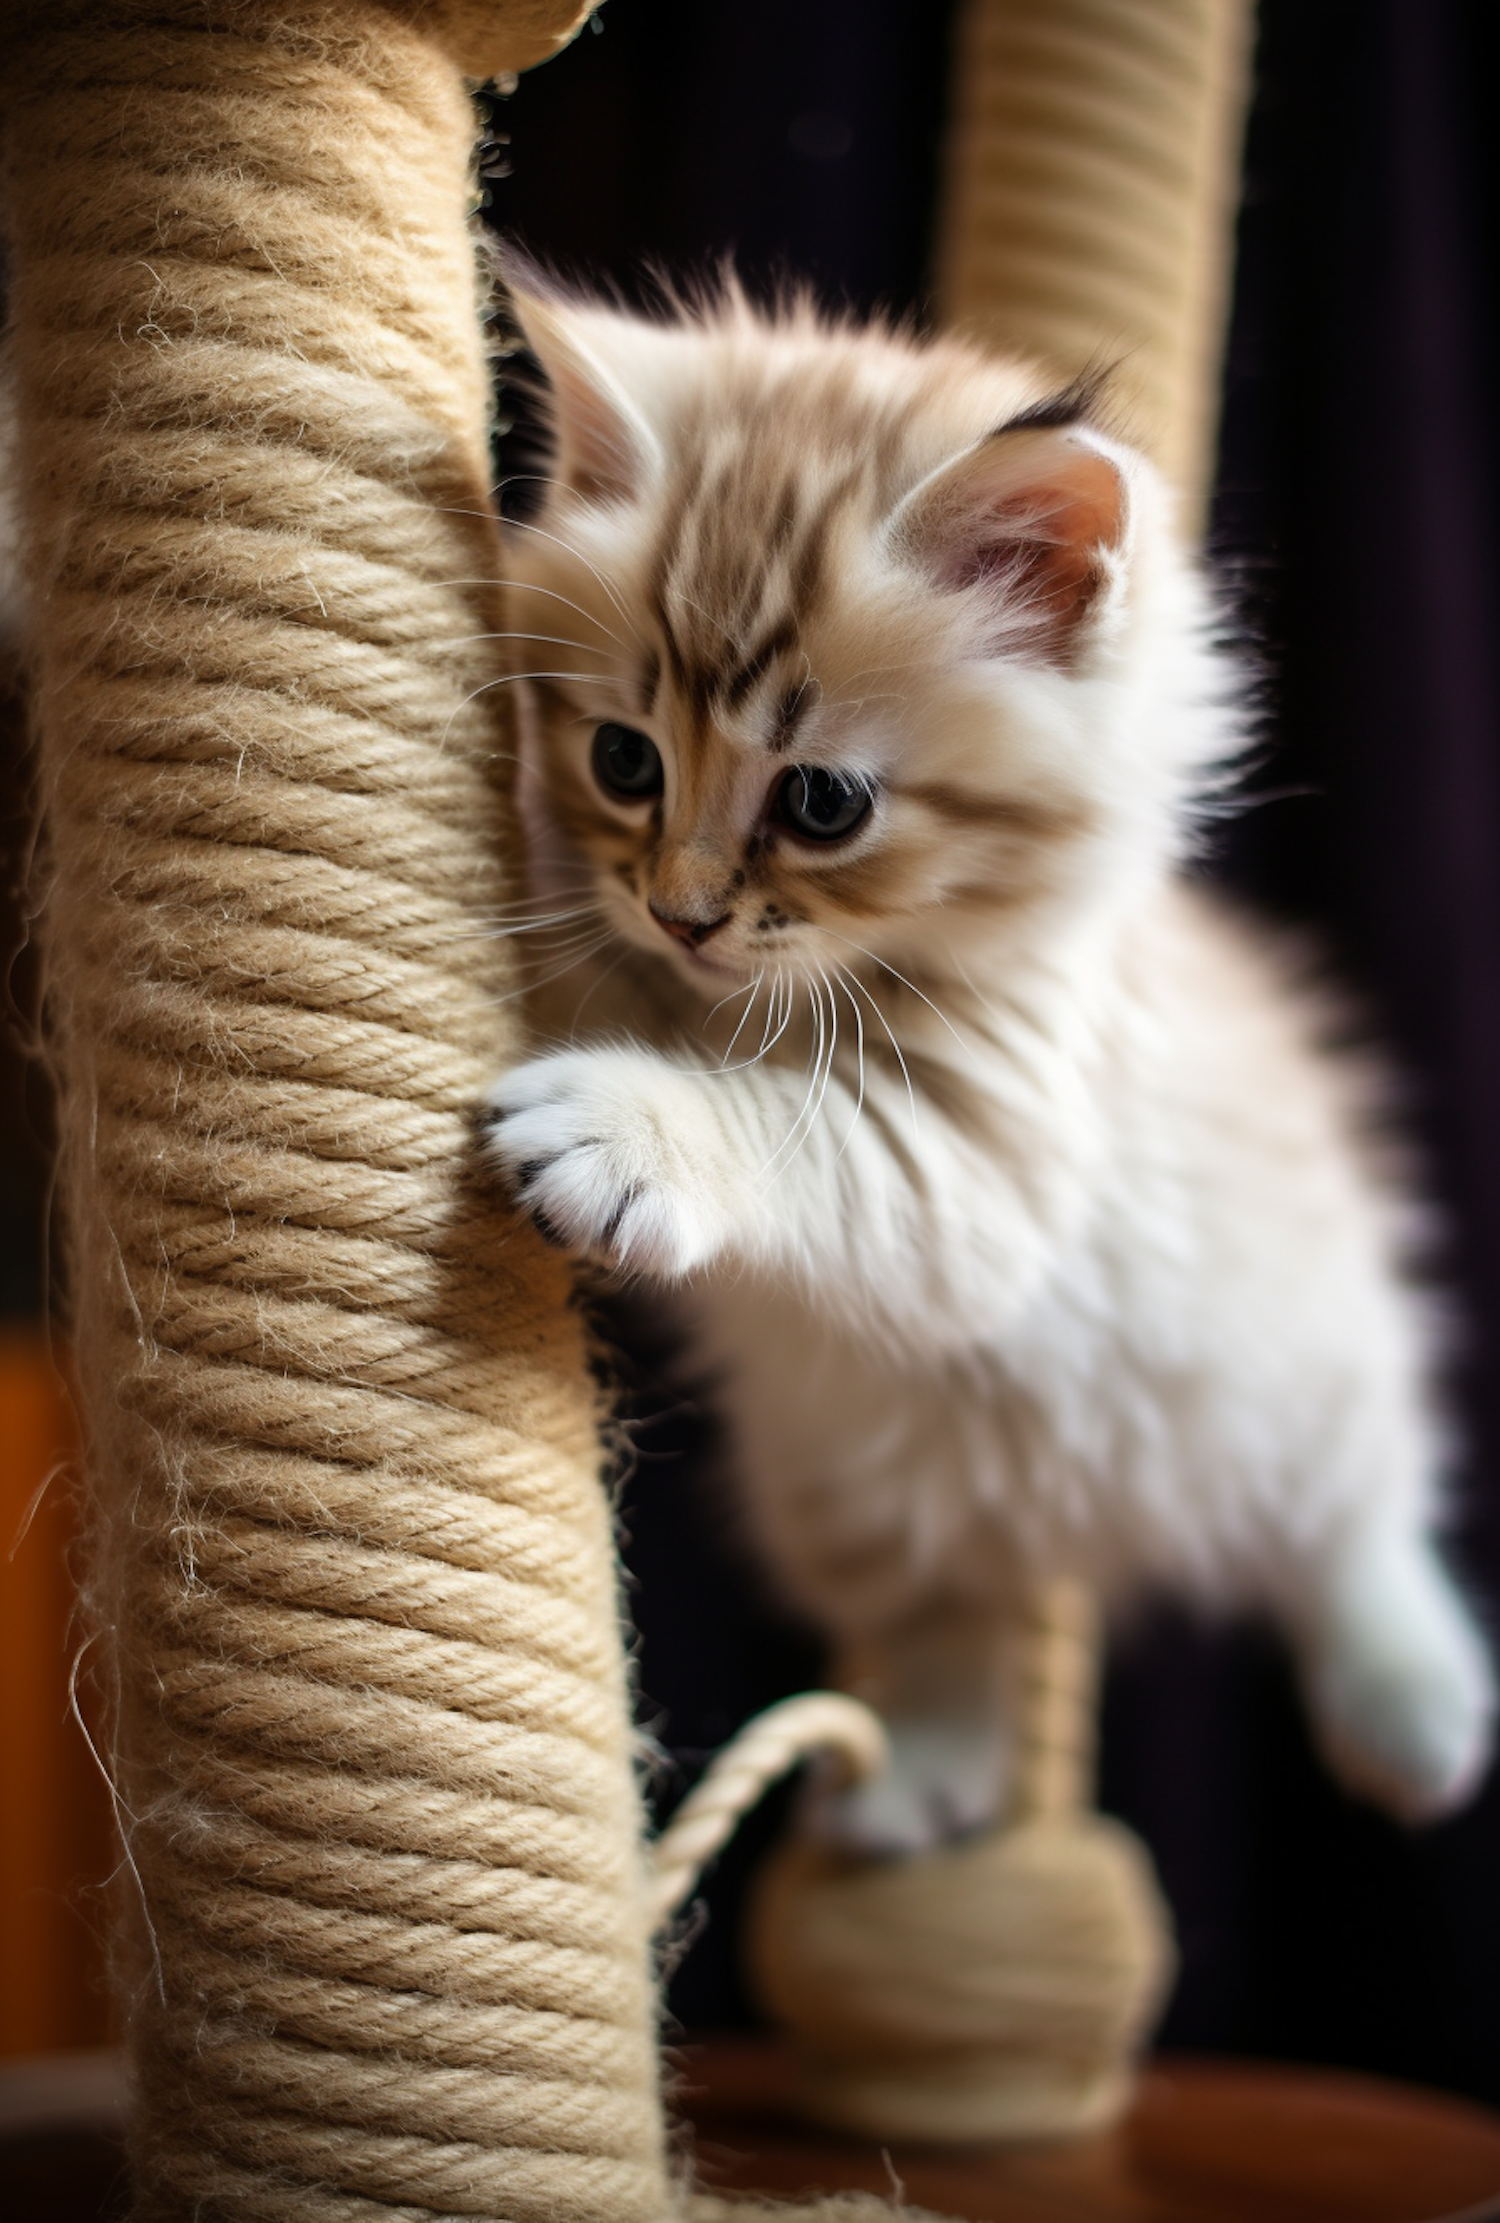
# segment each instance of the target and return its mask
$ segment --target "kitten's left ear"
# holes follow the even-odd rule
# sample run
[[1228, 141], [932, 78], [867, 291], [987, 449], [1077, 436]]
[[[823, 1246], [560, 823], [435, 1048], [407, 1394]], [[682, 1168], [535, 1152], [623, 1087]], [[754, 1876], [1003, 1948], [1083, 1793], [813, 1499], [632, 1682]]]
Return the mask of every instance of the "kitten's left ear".
[[523, 288], [510, 277], [511, 301], [527, 343], [540, 362], [552, 390], [552, 412], [558, 439], [557, 477], [588, 499], [606, 501], [633, 498], [659, 462], [658, 442], [607, 357], [625, 351], [635, 328], [631, 320], [603, 309], [578, 309]]
[[1076, 663], [1107, 589], [1120, 570], [1129, 534], [1130, 502], [1124, 460], [1106, 443], [1082, 426], [1022, 424], [997, 431], [929, 476], [904, 500], [890, 523], [896, 548], [917, 560], [938, 585], [952, 593], [981, 588], [993, 614], [988, 629], [996, 654], [1009, 653], [1066, 668]]

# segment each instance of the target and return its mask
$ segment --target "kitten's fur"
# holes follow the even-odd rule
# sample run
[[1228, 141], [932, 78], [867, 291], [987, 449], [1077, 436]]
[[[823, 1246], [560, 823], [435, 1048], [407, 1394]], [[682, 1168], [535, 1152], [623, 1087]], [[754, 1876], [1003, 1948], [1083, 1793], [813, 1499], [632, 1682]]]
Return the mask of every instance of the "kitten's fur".
[[[1369, 1170], [1350, 1075], [1315, 1046], [1313, 1018], [1261, 946], [1180, 875], [1199, 801], [1237, 745], [1234, 689], [1152, 468], [1092, 426], [1087, 394], [1053, 397], [1034, 371], [958, 344], [826, 327], [804, 308], [767, 320], [734, 297], [668, 325], [540, 298], [519, 307], [554, 389], [560, 455], [544, 508], [509, 549], [524, 695], [522, 795], [541, 930], [532, 945], [541, 1051], [494, 1090], [493, 1147], [546, 1227], [624, 1275], [677, 1289], [693, 1347], [720, 1382], [751, 1525], [786, 1591], [823, 1626], [894, 1728], [896, 1767], [825, 1817], [851, 1843], [915, 1848], [1005, 1806], [1008, 1620], [1022, 1586], [1069, 1573], [1111, 1598], [1147, 1583], [1271, 1608], [1292, 1641], [1324, 1748], [1345, 1778], [1408, 1816], [1446, 1810], [1483, 1770], [1494, 1702], [1485, 1651], [1431, 1544], [1439, 1439], [1427, 1402], [1422, 1322], [1399, 1269], [1401, 1197]], [[835, 768], [873, 798], [866, 820], [844, 841], [808, 842], [775, 815], [791, 766]], [[662, 758], [663, 795], [619, 801], [590, 766], [602, 720], [650, 737]]]

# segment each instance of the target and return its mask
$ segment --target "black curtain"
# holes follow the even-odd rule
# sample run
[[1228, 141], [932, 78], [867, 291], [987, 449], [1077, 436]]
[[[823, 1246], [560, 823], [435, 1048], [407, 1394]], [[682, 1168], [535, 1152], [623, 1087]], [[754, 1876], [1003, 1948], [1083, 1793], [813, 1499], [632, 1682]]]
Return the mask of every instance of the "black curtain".
[[[1481, 11], [1446, 0], [1265, 0], [1249, 144], [1212, 554], [1257, 669], [1266, 711], [1255, 806], [1225, 832], [1212, 868], [1279, 919], [1314, 930], [1396, 1057], [1448, 1230], [1448, 1272], [1469, 1324], [1453, 1383], [1470, 1450], [1455, 1502], [1454, 1550], [1494, 1620], [1500, 1593], [1500, 1404], [1492, 1370], [1500, 1316], [1500, 743], [1494, 630], [1496, 449], [1484, 391], [1494, 300], [1495, 167]], [[1103, 1714], [1102, 1800], [1149, 1839], [1178, 1917], [1184, 1965], [1162, 2037], [1171, 2046], [1343, 2063], [1500, 2100], [1500, 1786], [1443, 1828], [1410, 1834], [1342, 1798], [1311, 1756], [1281, 1654], [1256, 1631], [1206, 1631], [1163, 1609], [1118, 1639]], [[857, 307], [922, 308], [951, 23], [935, 0], [612, 0], [594, 32], [496, 106], [491, 214], [498, 227], [565, 271], [634, 296], [654, 264], [678, 276], [730, 254], [757, 283], [796, 273]], [[660, 1742], [663, 1807], [748, 1712], [818, 1673], [817, 1646], [783, 1621], [734, 1546], [707, 1417], [672, 1405], [656, 1353], [636, 1348], [638, 1455], [624, 1493], [645, 1723]], [[726, 1858], [709, 1893], [707, 1925], [673, 1981], [673, 2011], [690, 2028], [738, 2022], [750, 2013], [735, 1961], [735, 1909], [774, 1811]]]

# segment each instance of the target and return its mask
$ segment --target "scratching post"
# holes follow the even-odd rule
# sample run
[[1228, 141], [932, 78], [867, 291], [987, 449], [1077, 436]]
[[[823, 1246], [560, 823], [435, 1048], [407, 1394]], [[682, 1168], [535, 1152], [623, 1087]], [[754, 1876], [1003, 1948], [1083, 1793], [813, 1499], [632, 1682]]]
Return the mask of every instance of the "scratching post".
[[62, 1091], [68, 1272], [93, 1500], [93, 1588], [116, 1704], [111, 1762], [130, 1861], [127, 1990], [138, 2217], [322, 2223], [467, 2214], [527, 2223], [659, 2223], [673, 2204], [663, 2154], [645, 1905], [608, 1510], [599, 1486], [593, 1403], [560, 1265], [473, 1174], [474, 1106], [513, 1038], [502, 949], [484, 927], [514, 887], [505, 859], [494, 529], [487, 500], [487, 391], [467, 209], [473, 116], [453, 60], [419, 24], [466, 17], [469, 69], [535, 60], [572, 26], [577, 5], [402, 10], [369, 0], [55, 0], [15, 13], [6, 169], [41, 754], [50, 847], [50, 1011]]
[[[927, 1856], [876, 1864], [852, 1862], [794, 1842], [770, 1863], [751, 1910], [749, 1956], [764, 2000], [798, 2045], [802, 2103], [815, 2118], [880, 2137], [958, 2141], [1077, 2134], [1115, 2117], [1129, 2098], [1132, 2064], [1162, 2000], [1172, 1960], [1169, 1924], [1144, 1851], [1125, 1830], [1088, 1812], [1098, 1643], [1088, 1600], [1063, 1587], [1038, 1598], [1013, 1640], [1019, 1740], [1012, 1797], [1002, 1828]], [[1252, 15], [1249, 0], [971, 0], [959, 13], [939, 271], [944, 319], [1072, 375], [1090, 363], [1119, 363], [1114, 389], [1127, 430], [1158, 458], [1196, 524], [1208, 487]]]
[[958, 13], [938, 269], [939, 304], [945, 320], [1072, 374], [1091, 362], [1115, 366], [1111, 387], [1131, 437], [1153, 454], [1178, 490], [1193, 526], [1201, 519], [1212, 466], [1254, 14], [1253, 0], [967, 0]]
[[1171, 1960], [1168, 1921], [1144, 1850], [1123, 1827], [1086, 1811], [1095, 1681], [1088, 1602], [1061, 1587], [1038, 1599], [1014, 1639], [1021, 1689], [1014, 1795], [1003, 1827], [917, 1857], [864, 1862], [795, 1840], [772, 1858], [755, 1892], [750, 1916], [750, 1957], [762, 1998], [797, 2044], [799, 2105], [816, 2120], [882, 2139], [962, 2144], [1079, 2134], [1114, 2119], [1129, 2099], [1133, 2061], [1161, 2000]]

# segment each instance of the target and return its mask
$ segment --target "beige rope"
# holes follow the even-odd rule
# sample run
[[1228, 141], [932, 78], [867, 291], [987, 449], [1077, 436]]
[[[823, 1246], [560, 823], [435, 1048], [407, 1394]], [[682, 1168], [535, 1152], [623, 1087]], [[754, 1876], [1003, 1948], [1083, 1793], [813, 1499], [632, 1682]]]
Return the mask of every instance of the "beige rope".
[[838, 1693], [814, 1691], [781, 1701], [756, 1716], [714, 1760], [655, 1843], [653, 1909], [657, 1924], [664, 1922], [691, 1893], [701, 1874], [770, 1785], [806, 1759], [822, 1752], [835, 1758], [853, 1781], [878, 1773], [890, 1758], [887, 1737], [878, 1716], [863, 1703]]
[[1254, 8], [1251, 0], [967, 0], [958, 20], [940, 269], [944, 317], [1071, 373], [1092, 360], [1119, 361], [1118, 383], [1132, 428], [1183, 492], [1190, 518], [1201, 517], [1211, 465]]
[[[21, 11], [7, 123], [15, 336], [52, 882], [48, 926], [52, 1023], [63, 1087], [70, 1279], [95, 1499], [93, 1589], [118, 1695], [112, 1763], [140, 1898], [126, 1968], [138, 2109], [133, 2152], [141, 2217], [505, 2217], [509, 2223], [660, 2223], [675, 2204], [663, 2159], [643, 1871], [611, 1548], [582, 1343], [559, 1267], [474, 1173], [471, 1110], [511, 1041], [503, 949], [483, 928], [506, 894], [501, 672], [484, 431], [489, 407], [465, 211], [473, 120], [451, 62], [393, 11], [359, 0], [266, 8], [239, 0], [52, 0]], [[535, 6], [517, 60], [572, 25], [577, 5]], [[487, 67], [504, 60], [507, 10], [491, 10]]]
[[1012, 1810], [1018, 1819], [1065, 1818], [1083, 1811], [1091, 1796], [1099, 1661], [1097, 1620], [1091, 1599], [1076, 1585], [1056, 1584], [1032, 1598], [1016, 1634], [1014, 1672], [1019, 1739]]

